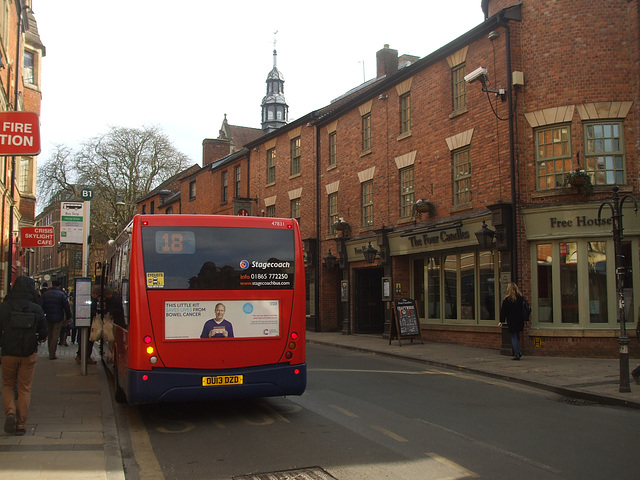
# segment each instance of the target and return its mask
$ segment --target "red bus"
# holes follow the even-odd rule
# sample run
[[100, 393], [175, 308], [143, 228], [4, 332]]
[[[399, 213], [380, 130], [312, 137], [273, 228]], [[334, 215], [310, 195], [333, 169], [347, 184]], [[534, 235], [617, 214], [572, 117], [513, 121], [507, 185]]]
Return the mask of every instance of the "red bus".
[[302, 394], [306, 388], [305, 329], [306, 324], [304, 262], [299, 226], [294, 219], [259, 217], [202, 215], [137, 215], [119, 237], [106, 246], [103, 268], [103, 314], [112, 313], [114, 336], [103, 335], [103, 361], [113, 373], [116, 399], [133, 404], [161, 402], [200, 401]]

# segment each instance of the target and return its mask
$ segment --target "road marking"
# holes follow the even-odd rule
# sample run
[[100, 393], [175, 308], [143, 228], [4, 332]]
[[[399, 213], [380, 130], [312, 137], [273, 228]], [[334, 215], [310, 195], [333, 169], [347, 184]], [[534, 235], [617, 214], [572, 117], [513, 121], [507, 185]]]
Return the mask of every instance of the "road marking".
[[420, 422], [430, 426], [444, 431], [457, 436], [477, 445], [510, 457], [541, 469], [547, 471], [557, 474], [562, 474], [563, 472], [547, 465], [509, 451], [488, 443], [473, 438], [451, 429], [422, 419], [418, 419]]
[[336, 405], [330, 405], [328, 406], [347, 416], [354, 418], [359, 418], [357, 414], [351, 412], [343, 408]]
[[353, 369], [337, 369], [322, 368], [318, 369], [308, 369], [309, 372], [338, 372], [361, 373], [373, 373], [392, 374], [415, 375], [422, 375], [426, 373], [431, 373], [426, 371], [404, 371], [382, 370]]
[[462, 478], [476, 478], [480, 476], [480, 475], [467, 469], [456, 463], [446, 458], [432, 452], [426, 453], [426, 455], [444, 465], [463, 474], [465, 476]]
[[135, 460], [139, 467], [139, 478], [142, 480], [164, 480], [165, 478], [153, 450], [149, 436], [141, 419], [133, 407], [128, 407], [126, 411], [132, 448]]
[[401, 436], [392, 432], [381, 426], [375, 425], [371, 425], [370, 427], [375, 430], [386, 435], [395, 440], [402, 443], [406, 443], [409, 441], [408, 440]]

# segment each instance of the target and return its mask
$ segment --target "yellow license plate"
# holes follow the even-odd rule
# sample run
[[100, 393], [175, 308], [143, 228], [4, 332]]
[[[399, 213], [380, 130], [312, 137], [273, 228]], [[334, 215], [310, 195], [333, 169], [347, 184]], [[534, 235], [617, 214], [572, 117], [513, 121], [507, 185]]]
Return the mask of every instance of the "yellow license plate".
[[243, 375], [233, 375], [231, 376], [210, 376], [202, 377], [202, 386], [214, 386], [235, 385], [239, 385], [243, 384]]

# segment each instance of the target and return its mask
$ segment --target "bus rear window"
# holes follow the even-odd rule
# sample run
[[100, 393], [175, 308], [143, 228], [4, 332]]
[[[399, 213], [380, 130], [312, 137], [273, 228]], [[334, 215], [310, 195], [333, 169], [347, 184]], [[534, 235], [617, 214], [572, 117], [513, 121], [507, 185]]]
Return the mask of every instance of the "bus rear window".
[[294, 234], [292, 230], [249, 228], [215, 227], [142, 227], [143, 256], [147, 288], [157, 289], [292, 289], [294, 284]]

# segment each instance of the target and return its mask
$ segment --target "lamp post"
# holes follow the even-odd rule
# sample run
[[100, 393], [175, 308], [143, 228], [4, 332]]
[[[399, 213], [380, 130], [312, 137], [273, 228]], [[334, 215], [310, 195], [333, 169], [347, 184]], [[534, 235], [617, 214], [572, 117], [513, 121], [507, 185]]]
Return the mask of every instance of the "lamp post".
[[[496, 232], [488, 228], [485, 220], [483, 220], [482, 227], [479, 231], [475, 232], [480, 248], [484, 250], [491, 250], [493, 246], [494, 237], [496, 237]], [[511, 335], [508, 330], [508, 325], [504, 323], [501, 328], [501, 346], [500, 355], [511, 355], [512, 353]]]
[[600, 221], [603, 208], [607, 206], [611, 209], [612, 217], [612, 230], [614, 242], [614, 248], [618, 309], [618, 313], [617, 317], [620, 324], [620, 337], [618, 338], [620, 366], [620, 381], [619, 392], [630, 392], [629, 371], [629, 354], [628, 350], [629, 340], [626, 333], [625, 314], [624, 309], [625, 305], [624, 294], [624, 266], [622, 250], [623, 226], [622, 213], [623, 207], [626, 201], [632, 201], [635, 207], [636, 215], [638, 210], [638, 203], [636, 199], [633, 195], [625, 195], [621, 198], [618, 193], [619, 189], [618, 185], [614, 185], [613, 190], [613, 195], [611, 200], [607, 200], [600, 205], [598, 212], [598, 220]]

